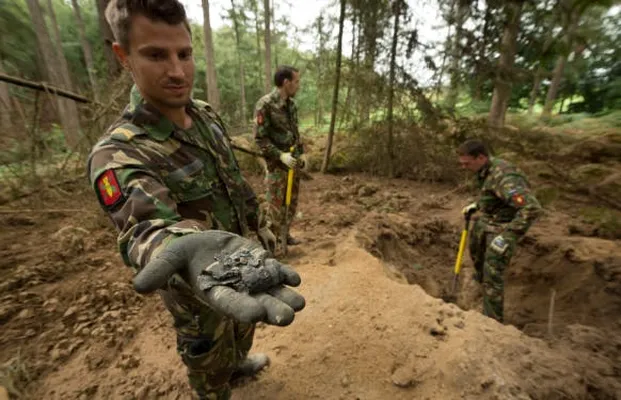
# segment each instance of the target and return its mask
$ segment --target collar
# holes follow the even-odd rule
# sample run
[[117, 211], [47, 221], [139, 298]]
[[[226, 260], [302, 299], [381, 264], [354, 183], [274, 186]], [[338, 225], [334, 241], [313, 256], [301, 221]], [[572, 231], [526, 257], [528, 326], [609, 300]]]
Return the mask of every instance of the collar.
[[[150, 137], [156, 140], [161, 141], [168, 139], [177, 128], [175, 124], [162, 114], [161, 112], [151, 105], [145, 102], [136, 85], [133, 84], [130, 94], [130, 102], [127, 110], [128, 116], [132, 123], [144, 129]], [[186, 109], [196, 112], [200, 108], [192, 98]]]
[[282, 108], [286, 107], [291, 100], [290, 98], [286, 99], [286, 100], [282, 98], [278, 89], [279, 88], [275, 88], [270, 94], [270, 98], [272, 99], [274, 103], [277, 107], [282, 109]]
[[490, 156], [487, 161], [481, 168], [477, 173], [477, 175], [480, 180], [484, 180], [488, 175], [494, 160], [493, 157]]

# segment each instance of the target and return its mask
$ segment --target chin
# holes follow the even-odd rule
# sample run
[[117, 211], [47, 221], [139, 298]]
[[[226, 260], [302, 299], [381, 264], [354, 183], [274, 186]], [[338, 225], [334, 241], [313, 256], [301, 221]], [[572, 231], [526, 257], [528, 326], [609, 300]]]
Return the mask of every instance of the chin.
[[189, 104], [190, 100], [190, 96], [188, 95], [181, 98], [175, 98], [171, 99], [170, 97], [167, 98], [162, 100], [161, 102], [168, 107], [173, 108], [179, 108], [184, 107]]

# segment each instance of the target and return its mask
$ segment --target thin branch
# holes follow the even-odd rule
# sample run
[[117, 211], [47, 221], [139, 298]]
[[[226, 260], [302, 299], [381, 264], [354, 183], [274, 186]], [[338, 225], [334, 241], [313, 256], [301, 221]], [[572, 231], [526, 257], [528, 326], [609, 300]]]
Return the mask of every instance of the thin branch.
[[35, 82], [22, 79], [10, 76], [0, 72], [0, 81], [4, 81], [10, 83], [20, 86], [25, 87], [46, 92], [50, 92], [62, 97], [68, 98], [81, 103], [91, 103], [92, 101], [85, 97], [75, 93], [59, 88], [42, 83]]

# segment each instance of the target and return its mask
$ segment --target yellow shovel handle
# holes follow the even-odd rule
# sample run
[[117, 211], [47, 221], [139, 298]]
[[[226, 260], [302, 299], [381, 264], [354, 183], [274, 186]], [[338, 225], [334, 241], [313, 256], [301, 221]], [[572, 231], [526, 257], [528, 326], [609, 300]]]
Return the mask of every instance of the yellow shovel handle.
[[[287, 189], [286, 194], [285, 203], [287, 207], [291, 204], [292, 190], [294, 173], [294, 169], [290, 168], [288, 171]], [[289, 149], [291, 150], [292, 154], [295, 149], [294, 145]]]
[[462, 230], [461, 236], [458, 253], [454, 269], [455, 276], [459, 274], [461, 269], [462, 261], [465, 248], [468, 231], [468, 229], [463, 229], [465, 230]]
[[286, 200], [286, 206], [288, 206], [291, 204], [292, 190], [293, 183], [294, 171], [293, 169], [289, 169], [288, 173], [287, 188], [286, 197], [285, 202]]

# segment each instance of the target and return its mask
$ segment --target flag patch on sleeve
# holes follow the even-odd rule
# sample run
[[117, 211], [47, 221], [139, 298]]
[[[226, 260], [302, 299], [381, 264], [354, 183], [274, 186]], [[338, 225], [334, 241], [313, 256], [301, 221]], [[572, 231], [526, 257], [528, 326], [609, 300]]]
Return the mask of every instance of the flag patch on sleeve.
[[517, 193], [512, 196], [512, 198], [514, 203], [518, 206], [524, 206], [526, 202], [524, 196], [521, 194]]
[[114, 170], [107, 170], [98, 178], [97, 182], [97, 186], [100, 198], [103, 204], [107, 207], [111, 207], [117, 204], [123, 197], [118, 181], [115, 174]]

